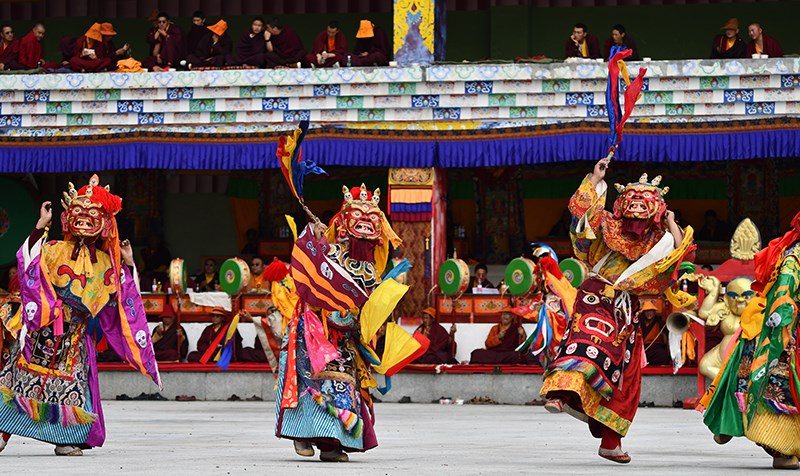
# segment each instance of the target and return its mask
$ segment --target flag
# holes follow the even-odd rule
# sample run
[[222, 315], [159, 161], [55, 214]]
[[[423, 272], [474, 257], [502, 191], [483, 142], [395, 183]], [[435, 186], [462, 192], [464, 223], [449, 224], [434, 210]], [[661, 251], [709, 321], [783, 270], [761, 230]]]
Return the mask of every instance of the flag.
[[[642, 89], [646, 68], [641, 68], [635, 80], [631, 82], [624, 59], [632, 54], [632, 50], [617, 46], [613, 46], [610, 53], [608, 81], [606, 92], [606, 106], [610, 128], [609, 144], [610, 150], [615, 150], [621, 140], [624, 124], [630, 116]], [[625, 93], [625, 106], [623, 111], [620, 104], [619, 85], [620, 74], [627, 86]]]
[[290, 135], [280, 136], [277, 149], [276, 156], [279, 159], [281, 170], [294, 196], [302, 201], [303, 193], [303, 187], [305, 176], [311, 173], [320, 174], [328, 174], [313, 161], [304, 158], [302, 152], [301, 145], [309, 125], [309, 121], [301, 121], [298, 128]]

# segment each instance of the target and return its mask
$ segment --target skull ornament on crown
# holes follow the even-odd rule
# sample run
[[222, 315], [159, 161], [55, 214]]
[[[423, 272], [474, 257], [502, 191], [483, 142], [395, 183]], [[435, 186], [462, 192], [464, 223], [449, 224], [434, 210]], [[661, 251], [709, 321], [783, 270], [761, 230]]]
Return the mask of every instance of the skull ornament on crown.
[[630, 183], [625, 186], [614, 184], [620, 195], [614, 203], [613, 214], [615, 219], [650, 220], [656, 224], [660, 224], [667, 208], [663, 198], [669, 191], [669, 187], [660, 188], [661, 176], [656, 176], [650, 183], [646, 172], [640, 178], [638, 182]]
[[362, 240], [375, 241], [379, 245], [383, 245], [383, 214], [378, 205], [380, 198], [380, 189], [376, 188], [373, 192], [369, 192], [363, 182], [360, 187], [355, 187], [349, 190], [346, 186], [342, 187], [344, 202], [341, 212], [334, 220], [338, 231], [337, 236], [338, 241], [342, 241], [348, 238], [348, 235]]
[[106, 240], [114, 237], [115, 231], [114, 215], [121, 210], [122, 201], [120, 197], [111, 193], [109, 186], [100, 186], [98, 175], [93, 175], [87, 185], [77, 190], [70, 181], [68, 191], [63, 193], [62, 204], [64, 210], [61, 215], [61, 222], [65, 236], [84, 238], [96, 237]]

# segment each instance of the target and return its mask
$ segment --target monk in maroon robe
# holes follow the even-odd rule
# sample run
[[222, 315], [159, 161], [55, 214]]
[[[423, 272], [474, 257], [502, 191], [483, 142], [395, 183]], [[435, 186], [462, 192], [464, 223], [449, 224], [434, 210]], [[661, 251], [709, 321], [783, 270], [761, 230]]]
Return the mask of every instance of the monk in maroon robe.
[[297, 33], [291, 27], [284, 25], [281, 19], [273, 19], [268, 22], [265, 35], [266, 45], [265, 62], [268, 67], [285, 66], [292, 66], [305, 60], [306, 53], [301, 40]]
[[347, 42], [345, 36], [340, 30], [338, 21], [329, 21], [326, 30], [322, 31], [316, 36], [312, 50], [306, 57], [306, 62], [314, 67], [329, 67], [333, 66], [337, 63], [341, 66], [346, 66], [347, 46]]
[[188, 355], [188, 342], [184, 327], [177, 324], [174, 310], [170, 304], [166, 304], [164, 310], [160, 316], [161, 322], [153, 331], [152, 336], [153, 347], [157, 361], [164, 361], [177, 362], [183, 360]]
[[211, 34], [205, 24], [206, 20], [205, 14], [199, 10], [193, 13], [192, 19], [192, 23], [186, 36], [186, 50], [187, 54], [197, 51], [200, 41], [205, 37]]
[[268, 363], [268, 360], [260, 340], [257, 336], [254, 341], [253, 347], [247, 347], [243, 348], [241, 353], [240, 360], [243, 362]]
[[502, 311], [501, 317], [501, 321], [498, 325], [493, 326], [485, 342], [485, 349], [477, 349], [472, 352], [470, 360], [470, 364], [519, 364], [523, 362], [520, 353], [515, 350], [527, 337], [526, 333], [522, 326], [516, 322], [515, 318], [508, 307]]
[[157, 28], [148, 30], [147, 41], [151, 48], [152, 54], [142, 62], [142, 66], [147, 69], [153, 71], [163, 71], [172, 67], [177, 67], [186, 55], [186, 44], [184, 34], [180, 27], [170, 21], [168, 13], [159, 12], [157, 22]]
[[417, 364], [458, 364], [455, 358], [456, 346], [455, 338], [456, 328], [455, 324], [451, 325], [449, 334], [443, 326], [436, 321], [436, 311], [432, 306], [422, 311], [422, 316], [423, 322], [415, 331], [423, 334], [431, 341], [428, 350], [417, 359], [411, 362]]
[[[188, 362], [200, 362], [204, 355], [217, 339], [220, 333], [226, 330], [226, 323], [228, 319], [228, 313], [220, 307], [216, 307], [211, 310], [212, 323], [204, 329], [197, 343], [197, 350], [188, 354], [187, 359]], [[234, 351], [230, 362], [236, 362], [240, 360], [242, 348], [242, 338], [237, 329], [234, 334]], [[218, 350], [221, 350], [224, 338], [217, 343]], [[213, 352], [211, 358], [212, 360], [216, 352]]]
[[764, 34], [760, 24], [755, 22], [749, 25], [748, 30], [748, 34], [752, 41], [747, 44], [746, 57], [750, 57], [754, 54], [766, 55], [770, 58], [779, 57], [783, 57], [783, 51], [781, 45], [774, 37]]
[[351, 66], [384, 66], [388, 65], [389, 49], [387, 38], [385, 32], [368, 20], [362, 20], [358, 31], [356, 35], [356, 43], [350, 60]]
[[20, 70], [25, 68], [19, 64], [19, 40], [15, 38], [13, 28], [8, 25], [3, 25], [0, 29], [0, 70]]
[[187, 55], [186, 61], [191, 68], [204, 67], [212, 67], [219, 68], [225, 66], [225, 61], [232, 51], [232, 43], [227, 32], [227, 22], [223, 20], [219, 20], [216, 24], [206, 27], [211, 34], [204, 37], [200, 40], [196, 50]]
[[264, 21], [260, 18], [256, 18], [252, 20], [250, 29], [242, 34], [237, 45], [235, 55], [229, 55], [226, 61], [227, 66], [251, 66], [261, 68], [265, 67], [265, 54], [267, 50], [264, 33]]
[[45, 34], [45, 28], [43, 24], [37, 23], [30, 32], [20, 39], [19, 54], [19, 63], [26, 69], [36, 69], [40, 67], [47, 69], [51, 69], [60, 68], [59, 64], [45, 61], [41, 42]]
[[73, 71], [80, 72], [98, 72], [108, 70], [111, 65], [111, 60], [108, 56], [101, 32], [101, 27], [99, 23], [94, 23], [84, 35], [75, 40], [73, 56], [69, 59], [69, 66]]

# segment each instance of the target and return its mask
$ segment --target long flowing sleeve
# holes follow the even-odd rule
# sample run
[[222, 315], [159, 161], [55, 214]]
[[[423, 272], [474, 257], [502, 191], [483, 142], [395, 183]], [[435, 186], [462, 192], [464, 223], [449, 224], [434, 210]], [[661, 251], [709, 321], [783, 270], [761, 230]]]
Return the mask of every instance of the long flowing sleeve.
[[44, 259], [43, 236], [43, 230], [34, 230], [31, 235], [25, 241], [17, 253], [20, 279], [20, 295], [22, 307], [22, 322], [27, 332], [35, 331], [56, 321], [61, 315], [61, 304], [49, 279], [50, 272]]
[[573, 216], [570, 233], [576, 258], [588, 262], [589, 251], [592, 244], [596, 239], [601, 238], [601, 228], [604, 212], [607, 186], [604, 180], [593, 186], [588, 174], [583, 180], [578, 190], [574, 193], [569, 202], [569, 209]]

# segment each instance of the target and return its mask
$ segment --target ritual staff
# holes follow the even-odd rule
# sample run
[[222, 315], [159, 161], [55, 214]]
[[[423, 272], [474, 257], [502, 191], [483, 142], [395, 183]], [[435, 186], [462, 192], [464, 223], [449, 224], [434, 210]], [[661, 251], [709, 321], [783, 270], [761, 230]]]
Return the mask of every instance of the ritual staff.
[[3, 25], [0, 29], [0, 70], [16, 70], [25, 69], [22, 65], [19, 64], [19, 40], [15, 38], [13, 28], [9, 25]]
[[755, 21], [748, 26], [748, 34], [752, 41], [747, 44], [746, 57], [750, 57], [754, 54], [765, 55], [771, 58], [782, 57], [783, 51], [780, 44], [777, 39], [769, 35], [764, 34], [761, 25]]
[[169, 68], [178, 66], [181, 60], [185, 59], [186, 53], [186, 46], [184, 34], [180, 27], [170, 21], [168, 13], [160, 12], [157, 17], [157, 27], [149, 31], [147, 35], [147, 42], [151, 46], [152, 54], [142, 62], [142, 66], [152, 71], [163, 71]]
[[735, 437], [744, 436], [763, 448], [773, 459], [773, 469], [800, 469], [800, 396], [798, 386], [800, 379], [798, 336], [799, 332], [798, 307], [800, 303], [800, 212], [791, 221], [792, 229], [783, 236], [772, 240], [767, 247], [755, 255], [755, 281], [750, 287], [758, 294], [751, 299], [741, 316], [739, 337], [722, 368], [701, 400], [698, 409], [705, 409], [704, 422], [714, 435], [714, 440], [719, 444], [725, 444]]
[[500, 322], [492, 327], [486, 339], [484, 349], [476, 349], [471, 353], [470, 364], [518, 364], [522, 363], [522, 355], [515, 350], [520, 344], [526, 340], [527, 336], [525, 329], [520, 325], [512, 312], [510, 307], [506, 307], [501, 310]]
[[152, 335], [153, 348], [156, 356], [156, 360], [161, 361], [178, 362], [186, 358], [188, 351], [188, 342], [184, 328], [176, 323], [176, 318], [175, 313], [171, 304], [165, 303], [164, 309], [160, 316], [161, 323], [154, 328]]
[[458, 364], [455, 358], [456, 348], [455, 335], [457, 330], [455, 323], [451, 324], [449, 333], [442, 325], [437, 322], [437, 314], [435, 308], [429, 307], [422, 311], [422, 318], [423, 322], [415, 331], [423, 334], [429, 339], [430, 343], [427, 351], [411, 363], [417, 364]]
[[[257, 17], [252, 20], [250, 29], [242, 34], [236, 48], [236, 54], [228, 57], [225, 63], [230, 66], [249, 66], [261, 68], [265, 67], [265, 62], [266, 44], [264, 36], [264, 22], [262, 18]], [[247, 243], [242, 251], [243, 254], [254, 254], [258, 252], [258, 231], [250, 228], [247, 232]]]
[[227, 22], [220, 20], [215, 24], [207, 27], [211, 34], [202, 38], [199, 42], [196, 50], [188, 55], [186, 60], [190, 68], [205, 67], [224, 67], [226, 58], [230, 55], [232, 48], [232, 44], [229, 35], [227, 35]]
[[588, 28], [586, 24], [582, 23], [575, 23], [571, 36], [566, 40], [564, 48], [565, 52], [565, 58], [570, 58], [574, 57], [581, 58], [601, 58], [601, 53], [598, 41], [596, 37], [588, 33]]
[[192, 54], [196, 52], [201, 40], [211, 34], [205, 23], [206, 21], [206, 16], [202, 11], [198, 10], [192, 14], [192, 24], [186, 37], [186, 50], [188, 54]]
[[95, 174], [86, 186], [77, 191], [71, 183], [61, 202], [65, 209], [61, 216], [64, 241], [48, 241], [46, 236], [52, 217], [51, 202], [44, 202], [34, 229], [17, 253], [18, 266], [25, 278], [21, 282], [21, 337], [12, 347], [9, 360], [0, 372], [0, 394], [5, 402], [0, 408], [0, 451], [4, 448], [10, 434], [32, 438], [55, 445], [55, 454], [62, 456], [80, 456], [83, 449], [102, 446], [105, 438], [105, 427], [101, 404], [93, 336], [100, 334], [117, 355], [161, 386], [142, 301], [138, 290], [132, 247], [127, 240], [119, 241], [114, 215], [121, 210], [122, 200], [100, 184]]
[[606, 184], [604, 180], [610, 159], [606, 157], [597, 162], [592, 173], [588, 174], [568, 204], [574, 218], [571, 234], [575, 256], [593, 268], [593, 272], [580, 286], [575, 298], [567, 335], [556, 358], [547, 369], [540, 394], [549, 400], [545, 407], [551, 412], [565, 411], [588, 423], [591, 434], [602, 441], [598, 453], [602, 457], [618, 463], [628, 463], [631, 457], [622, 449], [621, 438], [626, 435], [637, 409], [641, 387], [642, 345], [639, 294], [660, 294], [667, 288], [679, 263], [692, 257], [692, 229], [681, 230], [675, 222], [673, 212], [669, 211], [663, 198], [669, 188], [660, 188], [661, 176], [649, 181], [645, 173], [638, 181], [624, 186], [615, 184], [620, 197], [614, 202], [613, 213], [605, 210]]
[[111, 60], [107, 54], [101, 31], [101, 25], [98, 23], [94, 23], [83, 36], [77, 38], [74, 44], [74, 48], [73, 55], [69, 61], [70, 68], [74, 71], [79, 72], [98, 72], [108, 70], [111, 65]]
[[45, 28], [43, 24], [37, 23], [27, 34], [20, 39], [19, 54], [19, 63], [26, 69], [35, 69], [41, 67], [47, 69], [57, 68], [61, 65], [46, 62], [44, 58], [41, 42], [45, 34]]
[[314, 67], [330, 67], [336, 65], [346, 65], [347, 43], [345, 36], [340, 30], [338, 21], [332, 20], [328, 24], [325, 30], [318, 33], [316, 37], [311, 51], [306, 57], [306, 62]]
[[731, 18], [721, 29], [723, 33], [716, 35], [713, 41], [710, 58], [714, 59], [723, 58], [721, 59], [734, 58], [745, 58], [747, 53], [747, 48], [743, 40], [739, 35], [739, 24], [737, 18]]
[[290, 27], [284, 24], [283, 21], [277, 18], [273, 18], [267, 24], [264, 36], [266, 43], [265, 63], [268, 67], [285, 66], [292, 66], [303, 61], [305, 57], [306, 53], [301, 40], [297, 33]]
[[350, 66], [384, 66], [388, 65], [389, 53], [389, 47], [385, 32], [381, 28], [376, 26], [370, 20], [361, 20], [359, 28], [356, 35], [356, 41], [352, 55], [350, 59]]
[[[197, 343], [197, 349], [187, 355], [187, 362], [200, 362], [207, 353], [213, 358], [216, 353], [222, 350], [224, 338], [219, 334], [227, 329], [226, 325], [230, 314], [221, 307], [215, 307], [210, 311], [212, 322], [209, 326], [205, 327]], [[237, 362], [240, 358], [242, 347], [242, 337], [236, 329], [233, 339], [233, 355], [230, 362]], [[213, 346], [215, 350], [209, 350]]]

